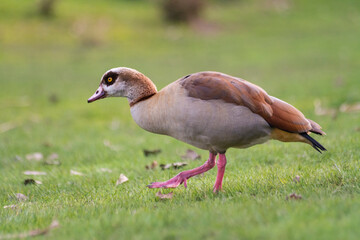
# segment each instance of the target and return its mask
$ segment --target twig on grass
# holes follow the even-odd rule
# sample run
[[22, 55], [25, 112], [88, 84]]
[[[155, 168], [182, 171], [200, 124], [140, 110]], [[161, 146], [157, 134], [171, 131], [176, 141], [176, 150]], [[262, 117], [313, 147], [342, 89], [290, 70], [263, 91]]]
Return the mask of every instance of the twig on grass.
[[41, 235], [45, 235], [51, 230], [59, 227], [60, 225], [58, 221], [57, 220], [53, 220], [51, 224], [47, 228], [43, 229], [39, 229], [28, 231], [30, 232], [12, 234], [4, 235], [0, 235], [0, 240], [5, 239], [20, 239], [24, 238], [33, 237]]

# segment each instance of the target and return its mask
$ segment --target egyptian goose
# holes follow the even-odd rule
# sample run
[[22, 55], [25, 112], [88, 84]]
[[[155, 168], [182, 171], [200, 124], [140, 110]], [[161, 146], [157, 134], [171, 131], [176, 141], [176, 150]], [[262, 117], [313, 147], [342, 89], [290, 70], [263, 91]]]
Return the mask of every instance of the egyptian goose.
[[210, 151], [209, 159], [201, 166], [191, 170], [183, 171], [168, 181], [151, 183], [148, 188], [174, 188], [183, 183], [187, 188], [187, 179], [210, 170], [215, 166], [217, 153], [219, 155], [217, 166], [217, 177], [213, 188], [214, 192], [221, 190], [227, 160], [225, 154], [228, 148], [247, 148], [254, 145], [263, 143], [271, 139], [287, 142], [301, 142], [309, 144], [320, 153], [326, 150], [322, 145], [308, 135], [310, 132], [321, 135], [325, 134], [321, 129], [320, 125], [313, 121], [304, 117], [302, 113], [290, 104], [269, 95], [261, 88], [245, 80], [217, 72], [202, 72], [191, 74], [181, 78], [167, 86], [158, 92], [153, 82], [143, 74], [133, 69], [122, 67], [109, 69], [102, 77], [100, 84], [94, 95], [88, 99], [88, 103], [107, 97], [126, 97], [129, 103], [131, 115], [137, 124], [142, 128], [153, 133], [161, 134], [170, 136], [199, 148]]

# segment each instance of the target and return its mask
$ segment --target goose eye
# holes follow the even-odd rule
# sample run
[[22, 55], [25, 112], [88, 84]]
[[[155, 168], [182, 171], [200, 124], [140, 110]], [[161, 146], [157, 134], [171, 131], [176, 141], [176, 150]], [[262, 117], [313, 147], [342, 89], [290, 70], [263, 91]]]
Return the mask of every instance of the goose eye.
[[112, 77], [108, 77], [107, 79], [107, 83], [111, 83], [113, 80], [113, 78]]

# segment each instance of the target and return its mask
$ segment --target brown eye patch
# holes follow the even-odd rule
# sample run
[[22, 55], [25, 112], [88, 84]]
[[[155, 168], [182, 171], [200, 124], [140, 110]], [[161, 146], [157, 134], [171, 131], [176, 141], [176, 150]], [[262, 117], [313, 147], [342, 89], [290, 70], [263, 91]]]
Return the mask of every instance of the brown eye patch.
[[108, 86], [113, 84], [117, 78], [118, 76], [119, 75], [113, 72], [109, 72], [104, 76], [102, 81], [107, 85], [108, 85]]

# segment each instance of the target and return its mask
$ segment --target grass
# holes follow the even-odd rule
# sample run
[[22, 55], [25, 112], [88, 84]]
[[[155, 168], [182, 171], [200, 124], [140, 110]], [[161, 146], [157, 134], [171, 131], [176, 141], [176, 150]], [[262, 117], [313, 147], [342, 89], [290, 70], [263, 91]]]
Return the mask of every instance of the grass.
[[[279, 11], [261, 1], [228, 2], [224, 5], [213, 1], [205, 14], [206, 21], [210, 23], [210, 31], [194, 30], [185, 26], [170, 26], [163, 23], [153, 2], [141, 1], [59, 1], [55, 18], [47, 19], [36, 16], [34, 1], [4, 1], [0, 2], [0, 124], [11, 123], [15, 128], [0, 134], [0, 236], [48, 227], [53, 219], [59, 220], [61, 227], [50, 232], [45, 238], [58, 239], [312, 239], [357, 239], [359, 235], [360, 194], [359, 165], [359, 113], [339, 113], [336, 117], [315, 115], [313, 101], [318, 98], [327, 108], [337, 108], [343, 103], [351, 104], [359, 101], [360, 27], [360, 6], [358, 1], [293, 1], [288, 10]], [[180, 77], [190, 73], [205, 70], [215, 70], [242, 77], [263, 87], [270, 94], [289, 102], [299, 108], [308, 117], [320, 123], [328, 135], [318, 139], [329, 151], [321, 155], [304, 144], [271, 142], [244, 150], [229, 149], [223, 193], [215, 195], [210, 192], [216, 175], [215, 170], [190, 180], [188, 189], [161, 190], [165, 193], [174, 191], [174, 199], [162, 201], [155, 197], [156, 190], [146, 189], [146, 185], [153, 181], [163, 181], [177, 174], [180, 170], [146, 170], [145, 166], [155, 160], [160, 163], [178, 162], [187, 148], [197, 149], [168, 137], [153, 135], [142, 130], [132, 121], [126, 99], [107, 99], [88, 105], [85, 100], [96, 90], [101, 75], [108, 69], [117, 66], [127, 66], [140, 70], [154, 81], [159, 89]], [[54, 152], [59, 154], [62, 165], [54, 166], [26, 160], [25, 155], [34, 152], [41, 152], [46, 156]], [[23, 185], [26, 170], [45, 171], [47, 175], [33, 178], [42, 181], [42, 185]], [[207, 152], [198, 150], [202, 157], [201, 161], [191, 161], [184, 169], [197, 168], [207, 157]], [[145, 149], [161, 148], [162, 154], [146, 158], [141, 151]], [[124, 173], [130, 180], [119, 186], [114, 185], [120, 173]], [[20, 203], [13, 197], [15, 193], [22, 193], [29, 197], [28, 201]], [[286, 196], [294, 192], [301, 195], [303, 200], [286, 200]], [[70, 176], [70, 169], [82, 172], [85, 176]], [[112, 150], [103, 144], [106, 139], [118, 149]], [[1, 207], [17, 203], [16, 210]], [[112, 169], [111, 173], [98, 172], [100, 168]], [[292, 181], [296, 175], [301, 176], [299, 184]], [[15, 160], [15, 156], [20, 156], [22, 160]]]

